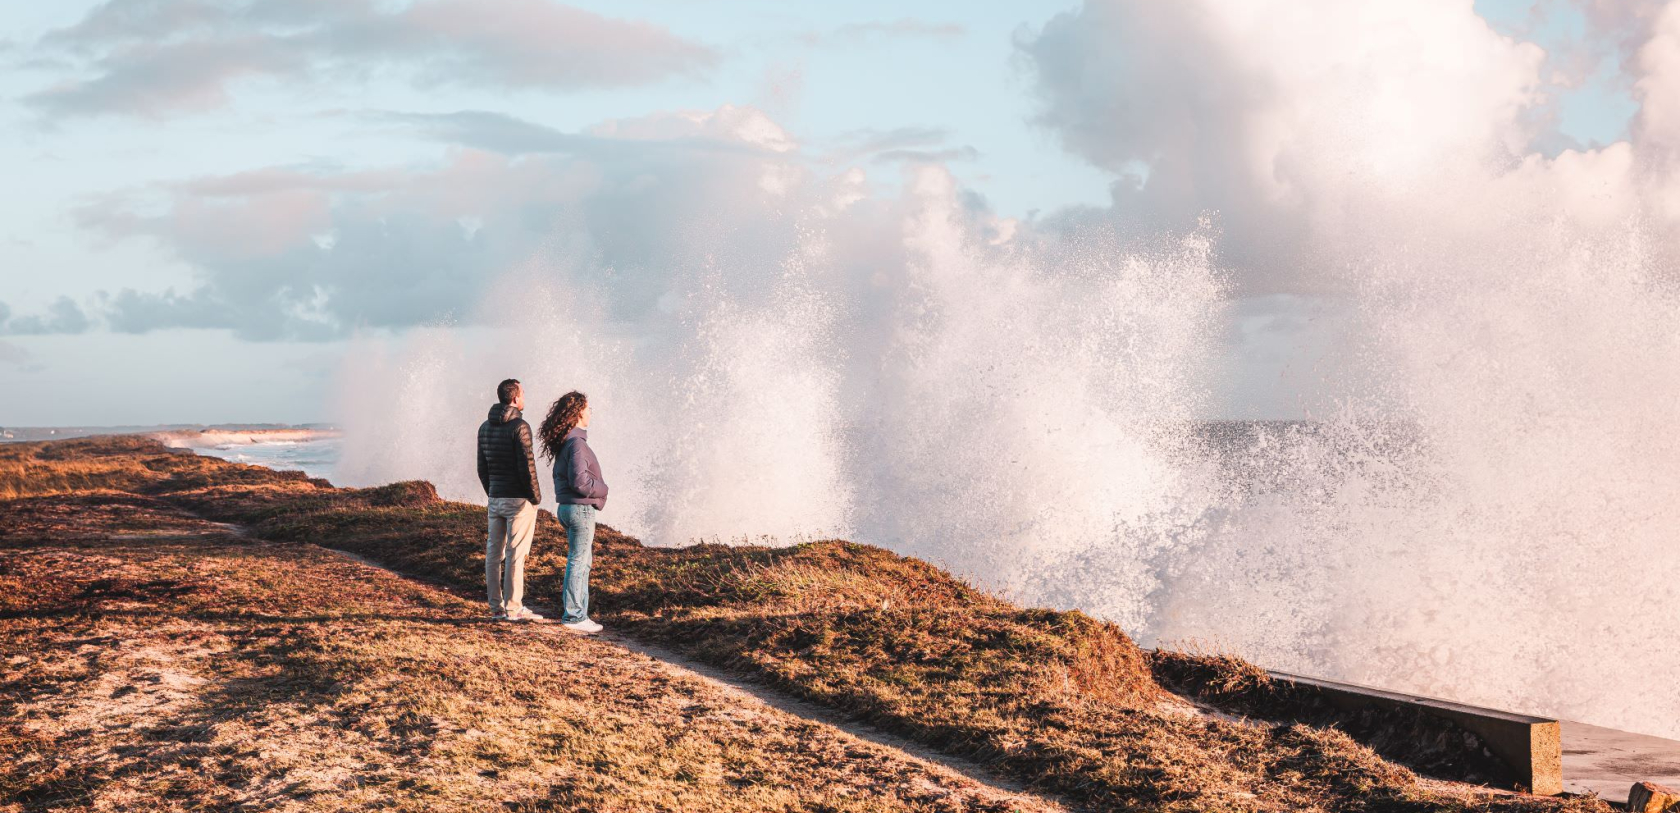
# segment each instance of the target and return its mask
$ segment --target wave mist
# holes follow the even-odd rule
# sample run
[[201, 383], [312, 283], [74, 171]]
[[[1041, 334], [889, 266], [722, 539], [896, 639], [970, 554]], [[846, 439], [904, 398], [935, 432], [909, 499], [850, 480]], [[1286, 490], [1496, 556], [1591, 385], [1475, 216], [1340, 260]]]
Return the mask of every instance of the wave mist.
[[[603, 268], [585, 253], [553, 255], [509, 275], [488, 301], [523, 303], [494, 327], [439, 327], [394, 340], [364, 339], [345, 367], [346, 453], [339, 475], [354, 483], [424, 476], [454, 499], [478, 499], [470, 441], [499, 377], [524, 378], [533, 417], [566, 388], [589, 392], [599, 421], [592, 434], [614, 492], [605, 520], [656, 545], [849, 537], [926, 558], [1022, 601], [1086, 609], [1119, 622], [1145, 642], [1193, 643], [1229, 650], [1272, 667], [1680, 737], [1680, 647], [1672, 646], [1680, 559], [1680, 433], [1680, 299], [1636, 231], [1533, 228], [1532, 222], [1352, 228], [1339, 256], [1349, 326], [1338, 364], [1359, 386], [1312, 423], [1209, 427], [1205, 422], [1231, 296], [1206, 231], [1170, 239], [1154, 251], [1027, 231], [970, 204], [946, 172], [924, 170], [892, 201], [853, 195], [847, 178], [816, 180], [753, 228], [686, 236], [659, 273]], [[1500, 239], [1513, 227], [1546, 240]]]

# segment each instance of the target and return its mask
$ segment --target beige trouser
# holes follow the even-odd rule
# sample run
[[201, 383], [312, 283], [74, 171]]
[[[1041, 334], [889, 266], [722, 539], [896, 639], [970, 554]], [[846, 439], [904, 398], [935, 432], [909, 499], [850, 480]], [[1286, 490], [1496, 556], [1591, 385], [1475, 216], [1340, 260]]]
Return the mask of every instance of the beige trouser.
[[486, 551], [486, 579], [488, 603], [493, 614], [515, 614], [522, 611], [524, 563], [531, 545], [537, 514], [537, 506], [525, 498], [490, 498], [488, 508], [488, 537]]

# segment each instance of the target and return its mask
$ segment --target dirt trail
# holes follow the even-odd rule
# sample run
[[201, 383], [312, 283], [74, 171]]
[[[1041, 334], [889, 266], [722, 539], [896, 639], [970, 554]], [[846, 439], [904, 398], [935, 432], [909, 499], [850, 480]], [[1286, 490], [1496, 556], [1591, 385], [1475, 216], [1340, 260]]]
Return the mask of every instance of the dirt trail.
[[[766, 707], [798, 717], [814, 725], [891, 750], [905, 760], [920, 764], [932, 772], [958, 777], [989, 789], [999, 795], [1027, 797], [1048, 810], [1068, 810], [1061, 801], [991, 772], [977, 763], [934, 751], [906, 739], [845, 717], [833, 711], [793, 698], [753, 681], [742, 678], [661, 647], [632, 639], [609, 629], [593, 638], [612, 644], [646, 659], [650, 664], [673, 675], [702, 682], [746, 705]], [[331, 551], [363, 566], [460, 597], [477, 600], [479, 595], [446, 584], [400, 572], [352, 552], [327, 547]], [[538, 635], [574, 636], [556, 623], [520, 625]], [[530, 602], [530, 608], [551, 618], [559, 616], [554, 608]], [[244, 535], [245, 530], [236, 526], [227, 526]]]
[[619, 635], [603, 634], [603, 639], [662, 664], [664, 668], [717, 686], [740, 697], [743, 702], [753, 701], [895, 751], [908, 760], [936, 766], [1002, 793], [1034, 797], [1046, 803], [1062, 804], [1017, 782], [995, 775], [979, 764], [933, 751], [911, 741], [844, 717], [832, 711], [782, 694], [760, 684], [748, 681], [662, 648], [645, 644]]

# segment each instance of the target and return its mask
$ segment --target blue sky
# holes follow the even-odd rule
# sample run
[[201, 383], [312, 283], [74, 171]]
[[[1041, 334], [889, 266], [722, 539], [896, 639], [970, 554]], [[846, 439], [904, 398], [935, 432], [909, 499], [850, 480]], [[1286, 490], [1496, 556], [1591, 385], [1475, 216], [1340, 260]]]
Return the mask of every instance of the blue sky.
[[1558, 132], [1581, 145], [1602, 146], [1627, 138], [1628, 123], [1637, 111], [1618, 54], [1597, 41], [1587, 14], [1578, 6], [1566, 3], [1525, 0], [1475, 0], [1474, 9], [1502, 32], [1534, 42], [1544, 47], [1555, 61], [1583, 55], [1592, 62], [1592, 69], [1573, 87], [1557, 93]]
[[[910, 127], [945, 131], [950, 145], [974, 147], [977, 158], [953, 163], [952, 169], [1003, 212], [1020, 215], [1077, 203], [1105, 202], [1107, 176], [1058, 148], [1053, 134], [1031, 125], [1029, 87], [1014, 60], [1011, 39], [1018, 29], [1040, 24], [1060, 9], [1035, 3], [929, 3], [917, 7], [915, 21], [936, 30], [926, 34], [845, 35], [845, 27], [909, 21], [900, 3], [814, 4], [795, 16], [781, 3], [731, 3], [721, 15], [717, 5], [662, 2], [573, 3], [615, 17], [650, 20], [719, 50], [725, 56], [705, 77], [677, 78], [642, 87], [552, 92], [422, 91], [399, 81], [303, 89], [259, 81], [238, 89], [238, 104], [210, 113], [163, 120], [94, 120], [44, 124], [16, 103], [6, 107], [6, 163], [24, 171], [0, 202], [9, 229], [0, 262], [13, 270], [46, 264], [72, 273], [19, 274], [3, 300], [20, 313], [43, 306], [61, 294], [84, 295], [117, 284], [145, 283], [148, 288], [191, 284], [191, 270], [160, 262], [138, 245], [98, 246], [63, 218], [81, 196], [163, 180], [232, 173], [255, 167], [317, 163], [350, 167], [436, 159], [438, 146], [428, 141], [397, 137], [335, 113], [367, 107], [404, 112], [501, 111], [564, 131], [661, 110], [710, 109], [727, 104], [755, 104], [811, 145], [842, 146], [850, 134]], [[5, 39], [22, 44], [81, 20], [98, 2], [68, 2], [7, 10]], [[21, 69], [0, 77], [0, 93], [13, 100], [39, 89], [54, 71]]]
[[[203, 105], [140, 111], [45, 105], [45, 93], [88, 76], [122, 47], [96, 37], [66, 40], [62, 33], [103, 9], [151, 20], [213, 3], [118, 2], [16, 3], [0, 17], [0, 163], [9, 169], [0, 196], [0, 300], [12, 319], [0, 341], [0, 425], [245, 421], [301, 422], [331, 417], [334, 379], [345, 336], [247, 335], [221, 327], [192, 327], [192, 319], [115, 323], [107, 314], [118, 291], [187, 296], [205, 281], [204, 259], [141, 228], [125, 235], [113, 218], [156, 213], [171, 186], [275, 167], [322, 175], [437, 168], [448, 164], [453, 147], [381, 116], [487, 111], [562, 133], [672, 111], [748, 106], [762, 111], [798, 142], [808, 164], [838, 172], [852, 162], [870, 165], [875, 194], [889, 198], [900, 176], [883, 153], [891, 147], [936, 157], [1000, 218], [1043, 219], [1069, 207], [1105, 207], [1114, 174], [1063, 145], [1062, 133], [1036, 121], [1043, 109], [1031, 66], [1018, 44], [1077, 3], [965, 2], [810, 4], [636, 0], [571, 4], [607, 20], [655, 27], [680, 65], [658, 76], [558, 84], [526, 77], [487, 82], [426, 78], [427, 58], [386, 50], [363, 71], [352, 56], [328, 59], [304, 72], [241, 73], [220, 88], [226, 98]], [[1556, 87], [1544, 109], [1556, 118], [1535, 150], [1601, 146], [1625, 138], [1635, 107], [1619, 54], [1604, 42], [1586, 13], [1567, 3], [1479, 0], [1474, 7], [1500, 31], [1546, 47], [1557, 69], [1580, 73], [1573, 87]], [[1279, 371], [1256, 360], [1230, 379], [1228, 399]], [[1287, 366], [1290, 352], [1274, 338], [1248, 355]], [[102, 200], [118, 214], [89, 215]], [[170, 210], [177, 228], [191, 210]], [[53, 309], [67, 297], [75, 312]]]

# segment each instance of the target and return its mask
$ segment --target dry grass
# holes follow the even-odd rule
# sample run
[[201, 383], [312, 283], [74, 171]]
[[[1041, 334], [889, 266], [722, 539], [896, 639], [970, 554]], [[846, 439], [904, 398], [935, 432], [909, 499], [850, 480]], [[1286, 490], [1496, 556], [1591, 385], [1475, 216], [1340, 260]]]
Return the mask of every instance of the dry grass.
[[1272, 679], [1267, 672], [1228, 654], [1161, 650], [1150, 653], [1151, 668], [1158, 682], [1180, 694], [1226, 711], [1281, 723], [1306, 723], [1323, 727], [1334, 726], [1391, 760], [1396, 760], [1432, 776], [1507, 787], [1515, 782], [1515, 773], [1489, 751], [1475, 735], [1447, 721], [1414, 708], [1369, 708], [1350, 710], [1333, 705], [1316, 691]]
[[[244, 466], [211, 467], [189, 450], [168, 448], [149, 438], [130, 435], [44, 443], [0, 443], [0, 500], [98, 490], [143, 492], [166, 479], [175, 487], [207, 482], [213, 472], [219, 482], [311, 482], [299, 472], [274, 472], [260, 467]], [[323, 486], [326, 481], [312, 481]]]
[[0, 444], [0, 499], [15, 499], [29, 496], [101, 489], [132, 489], [155, 480], [159, 472], [145, 468], [132, 452], [136, 446], [126, 442], [103, 446], [82, 445], [79, 449], [38, 444]]
[[572, 810], [1049, 811], [1057, 808], [1032, 798], [1009, 795], [741, 698], [607, 643], [484, 621], [476, 604], [306, 545], [255, 541], [185, 517], [154, 500], [130, 499], [122, 505], [146, 534], [111, 533], [108, 496], [0, 503], [0, 702], [0, 810]]
[[[953, 754], [971, 757], [1002, 773], [1094, 810], [1313, 810], [1334, 811], [1607, 810], [1596, 800], [1553, 800], [1472, 792], [1440, 793], [1302, 707], [1266, 688], [1242, 687], [1247, 665], [1174, 660], [1141, 652], [1117, 627], [1079, 614], [1023, 609], [980, 593], [925, 563], [871, 547], [831, 541], [784, 549], [711, 546], [650, 550], [606, 527], [598, 535], [594, 589], [598, 617], [613, 626]], [[201, 458], [195, 469], [169, 468], [136, 488], [195, 514], [246, 525], [260, 538], [346, 549], [405, 572], [476, 591], [482, 580], [483, 508], [440, 500], [423, 482], [354, 491]], [[557, 596], [564, 543], [556, 522], [544, 512], [528, 573], [529, 593], [538, 601]], [[1157, 675], [1181, 694], [1266, 719], [1231, 721], [1200, 712], [1162, 687]], [[165, 450], [131, 447], [124, 451], [148, 469]], [[1454, 743], [1448, 739], [1428, 754], [1452, 768]], [[64, 460], [81, 456], [66, 442]]]

